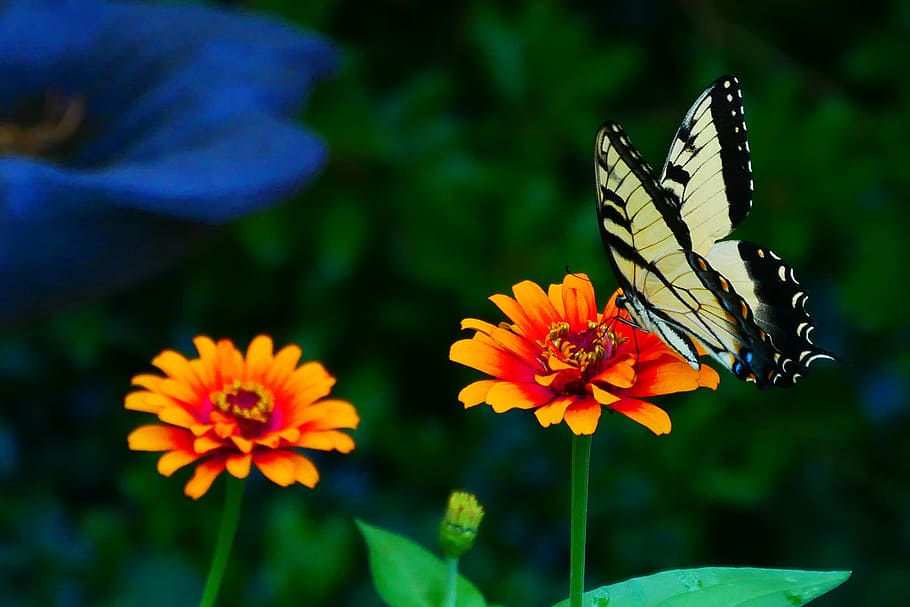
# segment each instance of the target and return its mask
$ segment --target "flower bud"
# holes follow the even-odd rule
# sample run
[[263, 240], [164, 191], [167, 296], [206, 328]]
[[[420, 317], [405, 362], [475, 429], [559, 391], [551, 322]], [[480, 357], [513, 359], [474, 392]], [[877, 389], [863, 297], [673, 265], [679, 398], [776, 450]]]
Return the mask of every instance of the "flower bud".
[[444, 518], [440, 526], [440, 543], [443, 554], [450, 558], [458, 558], [468, 551], [472, 546], [484, 513], [483, 509], [473, 495], [465, 492], [453, 492], [450, 496], [447, 510]]

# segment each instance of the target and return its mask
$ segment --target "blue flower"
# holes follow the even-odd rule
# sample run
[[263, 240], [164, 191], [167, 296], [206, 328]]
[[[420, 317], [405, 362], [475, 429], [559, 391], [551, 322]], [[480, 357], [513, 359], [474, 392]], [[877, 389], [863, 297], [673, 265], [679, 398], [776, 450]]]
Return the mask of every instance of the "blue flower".
[[276, 203], [294, 192], [322, 166], [326, 151], [319, 138], [295, 123], [295, 116], [313, 83], [333, 70], [336, 57], [333, 47], [326, 41], [266, 18], [200, 6], [167, 4], [28, 1], [5, 2], [0, 9], [0, 325], [57, 309], [70, 301], [101, 293], [132, 282], [170, 262], [206, 229]]

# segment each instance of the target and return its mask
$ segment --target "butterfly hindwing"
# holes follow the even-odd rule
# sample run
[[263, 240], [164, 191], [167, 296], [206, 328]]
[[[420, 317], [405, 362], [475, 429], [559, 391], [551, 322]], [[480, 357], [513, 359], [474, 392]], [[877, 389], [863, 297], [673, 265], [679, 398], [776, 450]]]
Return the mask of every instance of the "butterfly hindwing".
[[812, 344], [811, 333], [815, 327], [813, 320], [805, 309], [808, 295], [796, 278], [793, 268], [772, 251], [746, 241], [723, 241], [715, 244], [708, 257], [714, 269], [726, 279], [745, 300], [753, 314], [757, 325], [768, 334], [768, 345], [770, 349], [770, 362], [755, 369], [756, 375], [776, 385], [790, 386], [800, 377], [806, 374], [811, 363], [820, 359], [833, 359], [832, 354]]

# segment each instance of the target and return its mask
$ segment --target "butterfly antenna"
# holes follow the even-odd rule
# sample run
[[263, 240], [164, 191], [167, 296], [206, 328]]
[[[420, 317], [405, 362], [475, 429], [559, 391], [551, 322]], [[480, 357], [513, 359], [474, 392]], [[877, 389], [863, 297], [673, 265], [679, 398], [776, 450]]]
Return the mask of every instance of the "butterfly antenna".
[[584, 280], [588, 282], [592, 282], [590, 278], [586, 276], [578, 274], [570, 270], [569, 266], [567, 264], [564, 268], [566, 274], [568, 274], [580, 279], [580, 280]]

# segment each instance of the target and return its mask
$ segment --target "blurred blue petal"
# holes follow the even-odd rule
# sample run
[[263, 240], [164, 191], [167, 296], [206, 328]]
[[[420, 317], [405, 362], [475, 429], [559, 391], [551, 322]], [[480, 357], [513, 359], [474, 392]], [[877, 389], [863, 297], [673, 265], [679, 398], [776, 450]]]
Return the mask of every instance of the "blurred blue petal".
[[86, 110], [73, 143], [56, 161], [8, 151], [0, 160], [0, 319], [2, 325], [58, 308], [70, 301], [130, 283], [172, 261], [209, 227], [279, 202], [300, 188], [324, 164], [325, 148], [319, 138], [296, 123], [295, 116], [313, 83], [331, 72], [337, 57], [329, 42], [278, 22], [246, 14], [193, 5], [136, 3], [22, 1], [3, 4], [0, 13], [0, 124], [15, 122], [23, 107], [46, 104], [49, 95], [81, 100]]

